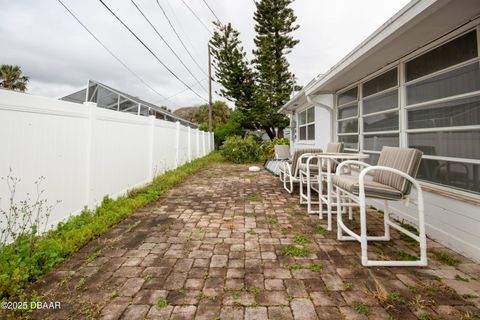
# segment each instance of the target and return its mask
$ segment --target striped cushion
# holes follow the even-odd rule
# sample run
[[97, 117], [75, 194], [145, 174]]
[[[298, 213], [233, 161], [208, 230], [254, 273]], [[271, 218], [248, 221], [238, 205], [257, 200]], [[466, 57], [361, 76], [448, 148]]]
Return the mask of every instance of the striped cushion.
[[326, 151], [326, 153], [342, 153], [344, 148], [344, 144], [342, 143], [328, 143]]
[[322, 149], [318, 148], [309, 148], [311, 149], [305, 148], [301, 148], [303, 149], [299, 149], [295, 150], [292, 160], [292, 173], [295, 175], [297, 171], [297, 163], [300, 156], [306, 153], [322, 153]]
[[[310, 170], [311, 172], [316, 174], [317, 172], [318, 174], [318, 165], [316, 164], [311, 164], [310, 166]], [[298, 165], [299, 170], [304, 171], [306, 172], [307, 168], [307, 165], [304, 163], [302, 163]]]
[[[423, 153], [417, 149], [407, 148], [383, 147], [377, 165], [393, 168], [403, 172], [414, 178], [415, 178], [420, 164]], [[411, 190], [411, 183], [407, 180], [391, 172], [383, 171], [377, 170], [379, 171], [375, 171], [373, 181], [393, 188], [399, 190], [404, 195], [408, 195]]]
[[[396, 189], [373, 181], [365, 181], [365, 195], [366, 197], [382, 199], [391, 200], [399, 200], [403, 198], [403, 194]], [[355, 195], [359, 196], [359, 181], [358, 176], [342, 175], [333, 175], [333, 184], [338, 187]]]

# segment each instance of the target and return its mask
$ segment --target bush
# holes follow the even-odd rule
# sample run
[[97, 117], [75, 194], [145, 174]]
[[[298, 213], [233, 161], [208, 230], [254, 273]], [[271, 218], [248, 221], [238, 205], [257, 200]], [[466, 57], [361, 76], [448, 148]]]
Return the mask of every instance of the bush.
[[227, 121], [229, 122], [219, 124], [214, 130], [214, 132], [215, 142], [216, 146], [221, 146], [227, 138], [227, 137], [234, 136], [242, 136], [244, 133], [244, 131], [238, 123], [231, 121]]
[[262, 146], [255, 137], [249, 136], [244, 138], [237, 136], [231, 136], [226, 139], [221, 148], [221, 152], [225, 159], [234, 163], [249, 163], [254, 162], [259, 160], [262, 153]]
[[15, 242], [0, 247], [0, 300], [5, 301], [20, 296], [25, 288], [67, 257], [77, 251], [93, 239], [106, 232], [112, 226], [128, 217], [141, 208], [152, 202], [186, 178], [213, 162], [221, 161], [221, 157], [217, 152], [205, 157], [197, 159], [174, 170], [168, 171], [154, 179], [152, 183], [144, 187], [132, 190], [127, 196], [120, 197], [115, 200], [105, 197], [101, 205], [94, 210], [84, 210], [81, 214], [73, 216], [63, 223], [58, 224], [56, 228], [40, 236], [36, 234], [27, 233], [17, 238]]

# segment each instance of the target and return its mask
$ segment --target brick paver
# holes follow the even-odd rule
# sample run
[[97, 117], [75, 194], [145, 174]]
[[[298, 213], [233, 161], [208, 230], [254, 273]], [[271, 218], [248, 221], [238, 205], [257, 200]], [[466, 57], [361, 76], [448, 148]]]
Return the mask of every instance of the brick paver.
[[[368, 319], [478, 319], [480, 302], [480, 266], [430, 240], [429, 248], [444, 252], [461, 262], [455, 266], [445, 265], [435, 259], [430, 251], [429, 268], [364, 268], [360, 263], [358, 243], [336, 241], [336, 232], [324, 232], [325, 221], [306, 214], [306, 209], [298, 204], [298, 196], [286, 193], [277, 179], [265, 172], [250, 173], [245, 165], [214, 164], [188, 179], [159, 200], [116, 226], [86, 246], [31, 287], [46, 301], [61, 301], [62, 311], [44, 310], [33, 312], [32, 318], [53, 319], [217, 319]], [[401, 253], [415, 254], [416, 247], [393, 232], [394, 241], [372, 245], [371, 255], [394, 257]], [[309, 250], [301, 257], [285, 255], [284, 248], [291, 245]], [[369, 232], [375, 233], [382, 228], [382, 221], [372, 216], [369, 220]]]

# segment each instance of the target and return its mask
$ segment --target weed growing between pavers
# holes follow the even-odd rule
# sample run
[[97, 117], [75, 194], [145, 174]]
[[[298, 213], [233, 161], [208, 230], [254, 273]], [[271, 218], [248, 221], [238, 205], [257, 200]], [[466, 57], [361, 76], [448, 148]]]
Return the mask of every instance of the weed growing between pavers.
[[284, 247], [282, 251], [282, 255], [286, 256], [290, 256], [303, 257], [309, 254], [310, 253], [310, 249], [302, 247], [298, 247], [293, 245], [288, 245]]
[[[109, 230], [112, 226], [120, 222], [148, 204], [154, 201], [185, 179], [213, 162], [220, 162], [224, 159], [217, 153], [212, 153], [211, 155], [195, 160], [174, 170], [168, 171], [154, 179], [152, 183], [144, 187], [131, 190], [127, 196], [120, 197], [115, 200], [105, 197], [101, 204], [94, 211], [85, 209], [81, 214], [72, 217], [44, 235], [35, 239], [37, 244], [33, 253], [28, 250], [31, 239], [23, 238], [11, 244], [0, 248], [0, 299], [4, 301], [21, 296], [25, 288], [31, 283], [60, 263], [67, 257], [77, 251], [90, 241]], [[24, 297], [19, 297], [24, 300], [29, 300]]]
[[434, 255], [433, 256], [435, 259], [443, 264], [450, 266], [455, 266], [459, 264], [461, 262], [457, 259], [452, 257], [447, 253], [442, 251], [433, 250], [430, 252]]
[[357, 313], [362, 314], [366, 316], [368, 316], [370, 312], [370, 310], [368, 306], [364, 304], [359, 302], [355, 302], [353, 305], [354, 309]]
[[307, 238], [304, 235], [298, 234], [294, 236], [293, 240], [296, 244], [300, 244], [300, 245], [304, 244], [311, 243], [311, 240]]

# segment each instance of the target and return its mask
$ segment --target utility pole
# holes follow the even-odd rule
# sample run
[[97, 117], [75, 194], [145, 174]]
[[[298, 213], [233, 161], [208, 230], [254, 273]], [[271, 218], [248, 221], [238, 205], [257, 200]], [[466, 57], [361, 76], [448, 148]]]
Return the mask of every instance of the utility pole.
[[209, 132], [212, 132], [212, 86], [211, 67], [211, 52], [210, 45], [208, 45], [208, 68], [209, 88], [209, 107], [208, 122], [208, 126]]

